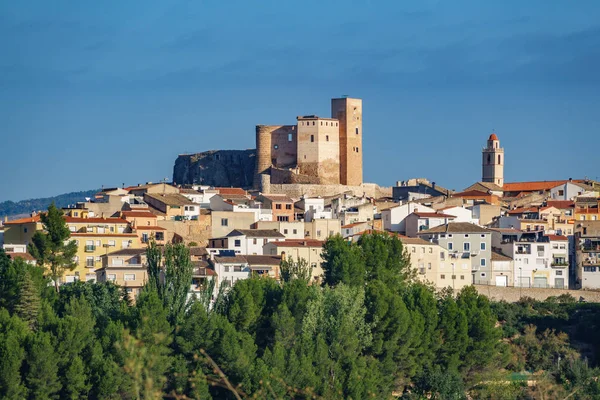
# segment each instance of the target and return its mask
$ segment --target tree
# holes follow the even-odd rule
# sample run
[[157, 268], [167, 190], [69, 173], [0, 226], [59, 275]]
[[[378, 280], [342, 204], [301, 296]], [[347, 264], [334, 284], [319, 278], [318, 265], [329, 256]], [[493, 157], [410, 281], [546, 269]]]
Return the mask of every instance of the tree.
[[38, 265], [49, 267], [50, 272], [50, 276], [54, 282], [56, 291], [59, 292], [59, 281], [66, 271], [73, 270], [76, 266], [74, 259], [77, 252], [77, 246], [75, 241], [67, 241], [70, 237], [70, 231], [63, 217], [63, 212], [52, 203], [48, 208], [47, 212], [39, 215], [45, 231], [39, 231], [34, 234], [32, 238], [32, 244], [29, 245], [29, 251], [37, 260]]
[[34, 328], [40, 308], [40, 299], [38, 289], [35, 285], [28, 270], [25, 269], [23, 279], [20, 286], [18, 300], [15, 306], [15, 312], [21, 319], [27, 323], [30, 328]]
[[360, 236], [358, 244], [362, 251], [362, 256], [365, 263], [366, 280], [378, 279], [390, 286], [398, 287], [403, 282], [404, 282], [415, 276], [415, 272], [411, 267], [409, 255], [404, 250], [403, 244], [398, 238], [387, 233], [372, 233]]
[[294, 262], [293, 256], [289, 256], [287, 260], [282, 258], [280, 268], [282, 280], [285, 282], [288, 282], [294, 279], [298, 279], [309, 283], [312, 278], [312, 268], [305, 259], [301, 258]]
[[365, 278], [365, 266], [360, 247], [354, 243], [344, 240], [339, 234], [328, 239], [324, 244], [322, 256], [323, 262], [324, 278], [323, 283], [327, 285], [332, 286], [342, 283], [352, 286], [364, 287]]
[[0, 312], [0, 397], [4, 399], [21, 399], [25, 397], [26, 389], [22, 381], [21, 370], [25, 355], [24, 343], [27, 337], [28, 331], [27, 325], [17, 315], [10, 316], [7, 310], [3, 309]]
[[34, 399], [54, 399], [59, 397], [59, 392], [62, 386], [58, 374], [58, 361], [54, 351], [54, 347], [51, 342], [51, 334], [44, 332], [38, 332], [31, 336], [28, 341], [26, 363], [26, 374], [25, 378], [29, 392], [29, 398]]
[[[150, 290], [155, 290], [164, 303], [169, 313], [169, 321], [176, 326], [182, 323], [188, 301], [188, 295], [192, 280], [193, 265], [191, 262], [189, 250], [185, 245], [181, 243], [173, 245], [168, 244], [162, 249], [158, 247], [152, 240], [147, 250], [148, 270], [149, 279], [147, 285]], [[164, 273], [164, 279], [160, 276]]]

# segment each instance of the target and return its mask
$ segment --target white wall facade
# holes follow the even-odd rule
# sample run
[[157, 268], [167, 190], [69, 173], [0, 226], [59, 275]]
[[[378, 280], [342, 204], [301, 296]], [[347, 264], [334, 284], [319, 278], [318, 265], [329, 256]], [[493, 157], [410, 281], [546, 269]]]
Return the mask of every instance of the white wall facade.
[[406, 233], [406, 218], [412, 213], [416, 211], [423, 212], [436, 212], [434, 209], [420, 204], [412, 203], [407, 203], [396, 207], [390, 208], [381, 212], [384, 230], [388, 231]]

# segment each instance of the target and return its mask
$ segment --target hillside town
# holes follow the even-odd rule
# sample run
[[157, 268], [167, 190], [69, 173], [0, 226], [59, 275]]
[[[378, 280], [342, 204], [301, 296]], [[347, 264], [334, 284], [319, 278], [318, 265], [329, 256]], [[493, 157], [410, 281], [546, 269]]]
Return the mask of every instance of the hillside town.
[[[418, 279], [440, 288], [459, 290], [468, 285], [529, 288], [570, 289], [600, 289], [600, 183], [583, 177], [521, 183], [516, 176], [506, 183], [504, 175], [505, 151], [496, 132], [482, 136], [483, 149], [468, 149], [482, 154], [481, 181], [466, 184], [461, 191], [449, 190], [431, 179], [415, 178], [400, 180], [391, 189], [363, 182], [362, 165], [362, 103], [360, 99], [340, 98], [332, 100], [332, 116], [324, 118], [313, 115], [299, 116], [295, 125], [256, 126], [257, 148], [253, 183], [245, 187], [221, 187], [195, 182], [148, 182], [133, 186], [105, 187], [92, 197], [62, 209], [71, 238], [77, 245], [76, 266], [59, 279], [59, 284], [68, 284], [78, 280], [100, 282], [111, 281], [125, 288], [133, 301], [147, 280], [146, 249], [149, 244], [185, 243], [189, 248], [194, 268], [190, 293], [198, 292], [213, 278], [217, 287], [232, 287], [236, 281], [259, 275], [280, 279], [280, 263], [290, 257], [296, 262], [302, 258], [310, 265], [314, 283], [323, 280], [322, 247], [329, 238], [339, 235], [349, 242], [358, 242], [363, 235], [383, 232], [398, 238], [403, 244]], [[28, 250], [35, 232], [42, 230], [41, 210], [34, 210], [28, 217], [3, 220], [0, 229], [0, 244], [11, 257], [37, 262]]]

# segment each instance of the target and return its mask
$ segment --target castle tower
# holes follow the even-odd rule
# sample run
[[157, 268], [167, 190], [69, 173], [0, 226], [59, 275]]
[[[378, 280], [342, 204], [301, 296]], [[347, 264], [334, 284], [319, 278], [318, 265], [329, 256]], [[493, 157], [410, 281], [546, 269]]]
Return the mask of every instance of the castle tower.
[[495, 184], [502, 187], [504, 183], [504, 177], [503, 173], [504, 167], [504, 149], [500, 147], [500, 143], [496, 134], [492, 133], [489, 137], [487, 143], [487, 147], [482, 150], [482, 182], [487, 182]]
[[340, 171], [340, 183], [344, 185], [354, 186], [358, 186], [363, 183], [362, 146], [362, 100], [351, 98], [338, 98], [331, 101], [331, 113], [333, 118], [339, 120], [339, 149]]
[[300, 174], [315, 178], [317, 183], [322, 184], [340, 184], [340, 158], [339, 153], [340, 149], [339, 140], [339, 121], [335, 119], [323, 118], [313, 115], [297, 117], [298, 135], [298, 145], [297, 164]]

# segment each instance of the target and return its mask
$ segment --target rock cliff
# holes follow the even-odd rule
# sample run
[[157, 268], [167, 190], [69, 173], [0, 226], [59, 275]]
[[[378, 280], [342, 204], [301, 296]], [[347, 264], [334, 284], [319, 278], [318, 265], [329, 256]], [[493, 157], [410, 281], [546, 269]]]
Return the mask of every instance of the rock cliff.
[[175, 162], [173, 174], [173, 181], [177, 184], [197, 184], [208, 185], [218, 187], [234, 187], [251, 188], [253, 184], [256, 158], [256, 150], [251, 149], [247, 150], [218, 150], [186, 155], [179, 155]]

